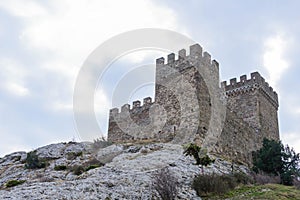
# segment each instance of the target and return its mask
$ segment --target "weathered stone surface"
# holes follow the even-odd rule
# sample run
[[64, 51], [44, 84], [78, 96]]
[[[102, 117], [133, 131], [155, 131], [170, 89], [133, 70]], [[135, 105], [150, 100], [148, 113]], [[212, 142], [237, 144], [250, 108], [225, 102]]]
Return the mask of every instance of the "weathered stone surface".
[[241, 76], [239, 83], [236, 78], [231, 79], [229, 84], [225, 81], [220, 84], [219, 77], [219, 65], [217, 61], [211, 60], [211, 56], [207, 52], [203, 52], [200, 44], [195, 44], [190, 47], [190, 54], [186, 55], [186, 50], [180, 50], [176, 59], [174, 53], [170, 54], [166, 63], [164, 58], [160, 58], [156, 60], [156, 67], [155, 100], [153, 103], [151, 98], [145, 98], [143, 106], [139, 100], [134, 102], [131, 109], [129, 103], [122, 106], [120, 113], [117, 108], [110, 110], [108, 137], [110, 141], [122, 143], [123, 142], [139, 142], [143, 141], [162, 142], [171, 142], [175, 144], [185, 144], [191, 142], [196, 143], [207, 148], [209, 152], [251, 165], [251, 151], [256, 150], [261, 147], [261, 144], [264, 137], [271, 139], [279, 140], [278, 115], [277, 117], [278, 103], [278, 96], [258, 72], [251, 73], [251, 78], [248, 80], [246, 75]]
[[[200, 199], [191, 187], [191, 183], [193, 179], [201, 170], [198, 166], [194, 165], [194, 159], [190, 157], [186, 157], [182, 155], [183, 150], [182, 146], [177, 144], [159, 143], [140, 145], [113, 145], [99, 150], [94, 154], [90, 151], [85, 149], [90, 149], [90, 144], [82, 143], [69, 144], [65, 143], [59, 143], [46, 146], [38, 149], [41, 155], [51, 159], [48, 161], [50, 165], [45, 169], [29, 170], [24, 168], [24, 163], [15, 160], [16, 156], [24, 156], [26, 152], [20, 152], [8, 155], [0, 159], [0, 169], [2, 170], [0, 176], [0, 199], [87, 199], [152, 199], [154, 194], [152, 183], [152, 178], [157, 171], [163, 168], [168, 167], [172, 174], [176, 177], [179, 184], [179, 191], [177, 199]], [[109, 154], [116, 155], [111, 161], [102, 167], [90, 170], [78, 176], [69, 171], [69, 169], [61, 171], [55, 171], [54, 166], [59, 164], [68, 166], [80, 165], [97, 156], [103, 156]], [[204, 169], [204, 173], [229, 173], [231, 169], [231, 163], [218, 158], [214, 164]], [[9, 188], [5, 188], [5, 183], [12, 179], [27, 180], [24, 184]], [[82, 149], [82, 154], [73, 160], [66, 159], [66, 148], [70, 152], [77, 152]], [[235, 169], [241, 171], [247, 171], [247, 167], [235, 165]], [[50, 154], [55, 157], [49, 157]], [[65, 152], [62, 154], [58, 153]]]

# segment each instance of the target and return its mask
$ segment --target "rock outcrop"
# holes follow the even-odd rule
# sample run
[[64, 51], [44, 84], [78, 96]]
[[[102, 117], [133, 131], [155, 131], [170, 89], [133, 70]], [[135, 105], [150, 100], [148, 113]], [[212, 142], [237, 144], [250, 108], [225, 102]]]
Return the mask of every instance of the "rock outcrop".
[[[0, 199], [98, 199], [155, 199], [155, 192], [153, 188], [153, 176], [160, 170], [167, 167], [177, 180], [179, 192], [176, 199], [200, 199], [191, 187], [191, 184], [194, 177], [201, 172], [200, 168], [194, 164], [193, 158], [183, 156], [183, 149], [181, 145], [162, 143], [138, 145], [123, 144], [113, 145], [100, 149], [93, 148], [93, 143], [77, 143], [71, 142], [65, 143], [53, 144], [36, 149], [36, 155], [42, 160], [47, 162], [46, 168], [38, 169], [25, 169], [25, 163], [27, 155], [26, 152], [18, 152], [10, 154], [0, 159]], [[216, 162], [205, 169], [205, 173], [229, 173], [231, 169], [231, 163], [220, 159], [216, 157]], [[26, 180], [23, 184], [18, 185], [14, 187], [6, 187], [6, 183], [11, 180]], [[83, 173], [79, 175], [74, 175], [74, 167], [83, 166]], [[236, 170], [247, 171], [247, 168], [243, 166], [235, 166]], [[95, 161], [98, 161], [102, 165], [95, 165]], [[66, 166], [65, 170], [62, 166]]]

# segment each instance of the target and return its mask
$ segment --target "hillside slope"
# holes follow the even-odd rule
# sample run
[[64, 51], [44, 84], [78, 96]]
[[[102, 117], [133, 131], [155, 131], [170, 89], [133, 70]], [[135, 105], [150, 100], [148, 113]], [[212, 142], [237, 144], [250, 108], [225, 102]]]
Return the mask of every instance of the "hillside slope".
[[[10, 154], [0, 159], [0, 199], [151, 199], [155, 196], [155, 192], [152, 186], [153, 176], [161, 169], [167, 167], [175, 177], [180, 187], [177, 199], [200, 199], [191, 187], [191, 183], [194, 177], [201, 172], [199, 166], [194, 165], [194, 161], [192, 158], [183, 156], [183, 148], [179, 145], [164, 143], [137, 145], [113, 145], [100, 149], [94, 149], [92, 143], [63, 143], [53, 144], [37, 149], [36, 152], [39, 158], [47, 162], [46, 168], [38, 169], [25, 169], [25, 161], [27, 156], [26, 152], [18, 152]], [[209, 167], [205, 169], [205, 172], [228, 173], [231, 169], [231, 163], [216, 158], [216, 162]], [[24, 180], [25, 182], [19, 185], [12, 187], [7, 187], [7, 183], [12, 180]], [[78, 175], [74, 175], [74, 168], [82, 167], [82, 174]], [[243, 166], [237, 166], [234, 168], [244, 171], [248, 170]], [[99, 161], [105, 165], [100, 167], [95, 165], [95, 161]]]

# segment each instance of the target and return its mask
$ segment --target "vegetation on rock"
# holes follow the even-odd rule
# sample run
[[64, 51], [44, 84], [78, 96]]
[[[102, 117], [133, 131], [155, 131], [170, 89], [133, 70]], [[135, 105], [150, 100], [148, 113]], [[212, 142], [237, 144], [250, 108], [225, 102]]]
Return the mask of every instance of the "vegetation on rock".
[[154, 176], [152, 183], [152, 185], [154, 189], [162, 200], [174, 200], [177, 195], [178, 191], [177, 186], [178, 188], [178, 184], [175, 177], [173, 176], [168, 168], [163, 168], [156, 174]]
[[253, 183], [253, 179], [247, 175], [242, 173], [226, 174], [218, 175], [220, 174], [216, 174], [212, 173], [214, 174], [201, 174], [196, 177], [193, 181], [192, 185], [193, 189], [197, 192], [197, 195], [203, 197], [203, 196], [207, 196], [213, 194], [219, 194], [217, 195], [223, 194], [233, 189], [237, 186], [241, 184], [246, 184]]
[[32, 151], [28, 153], [27, 152], [27, 157], [25, 163], [25, 168], [30, 169], [36, 169], [45, 168], [47, 164], [46, 161], [40, 159], [36, 153], [36, 151]]
[[73, 160], [77, 158], [78, 157], [83, 155], [83, 152], [69, 152], [66, 154], [66, 158], [69, 160]]
[[201, 153], [201, 147], [193, 143], [191, 143], [186, 146], [185, 145], [185, 149], [183, 153], [186, 156], [193, 156], [196, 161], [196, 165], [201, 165], [202, 171], [203, 173], [203, 169], [204, 165], [205, 167], [215, 162], [215, 160], [210, 158], [206, 153]]
[[77, 165], [73, 166], [73, 167], [71, 171], [76, 175], [81, 175], [85, 170], [83, 166], [81, 165]]
[[23, 182], [27, 182], [24, 180], [11, 180], [6, 183], [6, 187], [12, 187], [25, 183]]
[[56, 165], [54, 168], [54, 170], [58, 171], [62, 171], [67, 169], [67, 166], [63, 165]]
[[267, 184], [265, 185], [246, 185], [242, 186], [230, 191], [225, 194], [221, 195], [211, 195], [207, 197], [202, 198], [204, 199], [215, 200], [241, 200], [239, 199], [248, 200], [252, 200], [256, 199], [258, 200], [262, 199], [283, 200], [296, 200], [300, 199], [300, 190], [297, 190], [295, 187], [291, 186], [287, 186], [276, 184]]

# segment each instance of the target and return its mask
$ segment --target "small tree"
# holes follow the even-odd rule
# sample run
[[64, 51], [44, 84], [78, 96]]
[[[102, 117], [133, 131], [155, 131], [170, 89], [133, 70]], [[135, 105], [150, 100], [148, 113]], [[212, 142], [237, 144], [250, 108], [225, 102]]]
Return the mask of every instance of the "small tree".
[[283, 153], [282, 157], [283, 163], [283, 172], [281, 175], [281, 180], [282, 184], [289, 185], [293, 185], [294, 179], [296, 177], [300, 176], [300, 172], [299, 163], [300, 162], [299, 153], [296, 153], [293, 148], [291, 148], [287, 145], [286, 145], [282, 153]]
[[262, 148], [252, 153], [253, 157], [253, 169], [257, 174], [260, 170], [268, 174], [278, 175], [282, 173], [284, 164], [282, 160], [282, 154], [283, 146], [280, 141], [271, 140], [264, 138], [263, 140], [263, 144]]
[[210, 158], [206, 153], [201, 154], [201, 147], [195, 144], [191, 143], [192, 144], [187, 145], [183, 153], [184, 153], [185, 156], [193, 156], [196, 161], [196, 165], [201, 165], [202, 172], [203, 174], [203, 169], [204, 165], [205, 167], [209, 165], [215, 161], [215, 160]]
[[25, 168], [30, 169], [36, 169], [45, 168], [46, 166], [46, 162], [41, 160], [36, 153], [36, 151], [32, 151], [28, 153], [27, 152], [26, 165], [25, 163]]
[[294, 177], [300, 176], [299, 163], [299, 155], [291, 148], [287, 145], [285, 148], [280, 141], [271, 140], [264, 138], [262, 148], [254, 152], [253, 153], [253, 169], [257, 174], [260, 170], [266, 173], [278, 176], [279, 175], [281, 179], [281, 183], [287, 185], [292, 185]]

